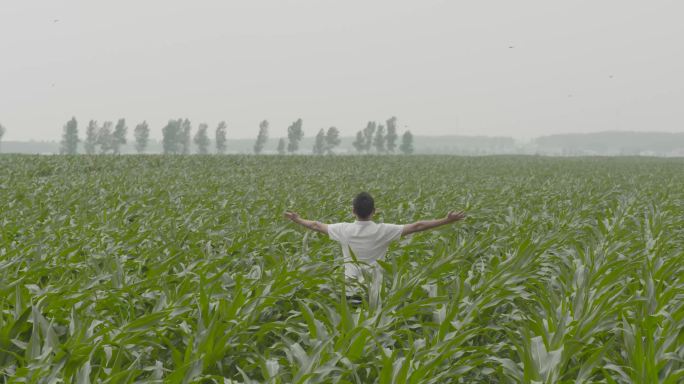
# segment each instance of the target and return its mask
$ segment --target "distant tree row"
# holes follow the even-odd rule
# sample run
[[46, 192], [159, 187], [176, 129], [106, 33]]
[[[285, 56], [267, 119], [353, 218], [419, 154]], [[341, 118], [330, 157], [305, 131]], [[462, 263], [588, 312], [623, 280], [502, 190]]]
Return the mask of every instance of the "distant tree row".
[[[396, 117], [392, 117], [386, 121], [387, 132], [384, 125], [379, 125], [375, 122], [370, 121], [364, 129], [357, 132], [356, 138], [352, 145], [358, 153], [371, 153], [371, 149], [374, 148], [376, 153], [381, 154], [390, 153], [394, 153], [396, 146], [396, 141], [398, 137], [396, 126], [397, 121]], [[408, 154], [413, 153], [413, 137], [410, 131], [406, 131], [402, 137], [402, 142], [398, 149], [403, 153]]]
[[[196, 133], [192, 137], [192, 125], [188, 119], [175, 119], [168, 122], [162, 129], [162, 146], [164, 154], [191, 154], [191, 143], [194, 143], [199, 154], [208, 154], [211, 144], [209, 126], [204, 123], [199, 125]], [[86, 154], [119, 154], [122, 145], [126, 144], [127, 127], [125, 119], [119, 119], [115, 125], [109, 120], [100, 125], [94, 120], [90, 120], [83, 143]], [[366, 128], [357, 133], [356, 139], [352, 144], [358, 153], [371, 153], [371, 148], [375, 148], [375, 152], [380, 154], [394, 153], [398, 136], [396, 130], [396, 118], [392, 117], [387, 122], [387, 133], [385, 127], [370, 121]], [[287, 141], [280, 137], [276, 151], [280, 154], [299, 152], [300, 143], [304, 136], [302, 119], [297, 119], [287, 128]], [[335, 127], [319, 130], [315, 138], [313, 153], [318, 155], [333, 154], [333, 149], [340, 145], [339, 130]], [[64, 125], [60, 150], [61, 154], [76, 154], [79, 141], [77, 120], [73, 118]], [[135, 150], [139, 153], [144, 153], [148, 145], [150, 132], [148, 124], [144, 121], [134, 128]], [[215, 130], [214, 141], [217, 154], [225, 154], [227, 147], [227, 124], [222, 120]], [[253, 148], [255, 154], [262, 154], [269, 137], [269, 123], [265, 120], [260, 123], [256, 141]], [[398, 149], [405, 154], [413, 153], [413, 138], [409, 130], [402, 137], [402, 142]], [[0, 125], [0, 140], [5, 129]]]
[[341, 142], [338, 129], [335, 127], [329, 127], [327, 132], [323, 129], [321, 129], [316, 136], [313, 151], [314, 154], [321, 155], [326, 153], [329, 154], [333, 154], [333, 149], [338, 146]]
[[[86, 136], [83, 142], [84, 150], [86, 154], [105, 153], [119, 154], [122, 145], [127, 143], [126, 137], [128, 129], [125, 119], [119, 119], [115, 126], [112, 121], [107, 121], [100, 125], [94, 120], [90, 120], [86, 130]], [[60, 154], [76, 154], [80, 140], [78, 134], [78, 126], [76, 118], [73, 118], [64, 125], [62, 138], [60, 144]], [[134, 133], [136, 141], [135, 149], [140, 153], [144, 152], [149, 138], [149, 128], [146, 121], [136, 126]]]
[[[190, 140], [192, 127], [188, 119], [170, 120], [162, 130], [163, 137], [162, 141], [164, 153], [175, 154], [186, 154], [190, 153]], [[302, 120], [299, 119], [288, 127], [288, 152], [293, 153], [298, 151], [299, 147], [299, 143], [303, 137], [302, 124]], [[209, 137], [207, 124], [200, 124], [193, 138], [193, 142], [197, 147], [197, 153], [202, 154], [208, 154], [211, 141]], [[261, 154], [263, 151], [268, 140], [269, 132], [269, 122], [265, 120], [259, 124], [259, 129], [256, 141], [253, 148], [255, 154]], [[227, 146], [227, 123], [221, 122], [216, 129], [215, 136], [216, 152], [222, 154], [226, 152]]]

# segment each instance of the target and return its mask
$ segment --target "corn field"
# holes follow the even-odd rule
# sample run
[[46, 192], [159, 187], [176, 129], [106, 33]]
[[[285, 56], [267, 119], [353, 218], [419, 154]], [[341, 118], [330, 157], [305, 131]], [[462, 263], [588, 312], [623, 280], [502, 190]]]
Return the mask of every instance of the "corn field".
[[[34, 156], [0, 155], [0, 382], [9, 383], [503, 383], [682, 383], [684, 379], [684, 168], [683, 159], [400, 156]], [[340, 246], [324, 236], [298, 228], [281, 217], [290, 208], [307, 218], [327, 222], [352, 221], [351, 199], [364, 189], [376, 199], [376, 221], [404, 223], [444, 216], [450, 210], [465, 210], [469, 218], [455, 225], [406, 237], [392, 245], [379, 275], [360, 288], [365, 292], [361, 304], [347, 303]]]

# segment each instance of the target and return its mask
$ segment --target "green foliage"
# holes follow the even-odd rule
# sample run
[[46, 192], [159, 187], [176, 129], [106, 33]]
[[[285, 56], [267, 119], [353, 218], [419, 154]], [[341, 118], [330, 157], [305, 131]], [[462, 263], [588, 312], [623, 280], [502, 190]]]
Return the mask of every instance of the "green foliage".
[[317, 155], [321, 155], [325, 153], [326, 147], [326, 138], [325, 131], [322, 127], [319, 131], [315, 138], [315, 140], [313, 149], [313, 153]]
[[86, 154], [91, 155], [96, 153], [98, 132], [99, 129], [95, 120], [90, 120], [87, 128], [86, 129], [86, 137], [84, 141], [84, 149]]
[[376, 128], [376, 123], [372, 121], [367, 124], [366, 128], [364, 128], [363, 133], [363, 150], [367, 153], [369, 153], [372, 146], [374, 135]]
[[386, 152], [385, 145], [385, 139], [384, 126], [380, 125], [376, 128], [376, 132], [373, 141], [373, 145], [375, 149], [378, 154], [381, 154]]
[[268, 139], [268, 129], [269, 125], [268, 121], [265, 120], [260, 123], [259, 128], [257, 139], [254, 146], [254, 153], [258, 155], [262, 152], [265, 145]]
[[406, 131], [402, 136], [402, 142], [399, 148], [402, 153], [406, 155], [412, 154], [414, 150], [413, 143], [413, 136], [410, 131]]
[[339, 137], [339, 130], [335, 127], [330, 127], [327, 131], [325, 138], [325, 151], [329, 154], [333, 154], [333, 149], [341, 144], [341, 140]]
[[191, 134], [192, 126], [190, 121], [186, 117], [181, 123], [180, 135], [178, 139], [180, 148], [180, 152], [183, 154], [190, 154], [191, 140]]
[[217, 127], [215, 137], [216, 146], [216, 150], [218, 154], [225, 154], [227, 147], [227, 125], [225, 121], [221, 121]]
[[193, 140], [198, 150], [198, 154], [208, 154], [210, 144], [210, 140], [207, 133], [208, 129], [208, 125], [203, 123], [199, 125], [198, 130], [195, 135]]
[[361, 153], [364, 152], [365, 148], [365, 142], [364, 135], [362, 131], [358, 131], [356, 135], [355, 141], [351, 144], [357, 152], [357, 153]]
[[107, 121], [98, 129], [95, 140], [95, 145], [100, 147], [100, 154], [106, 154], [110, 152], [110, 151], [114, 152], [116, 145], [116, 140], [113, 134], [112, 130], [113, 122]]
[[278, 142], [277, 150], [278, 154], [282, 155], [285, 154], [286, 145], [285, 140], [284, 138], [280, 138]]
[[[234, 156], [2, 156], [0, 165], [0, 382], [316, 383], [680, 383], [684, 375], [684, 216], [683, 159], [399, 156], [374, 157]], [[324, 236], [303, 230], [281, 219], [285, 209], [298, 209], [304, 216], [327, 222], [351, 221], [350, 200], [360, 190], [369, 190], [376, 198], [378, 221], [404, 223], [439, 216], [452, 209], [465, 209], [470, 217], [459, 224], [405, 238], [390, 248], [387, 258], [366, 285], [355, 286], [361, 293], [361, 304], [347, 302], [340, 246]], [[358, 173], [373, 161], [373, 172]]]
[[176, 120], [170, 120], [167, 124], [162, 130], [162, 138], [163, 154], [176, 154], [181, 153], [182, 148], [182, 144], [184, 132], [182, 127], [183, 121], [181, 118]]
[[135, 141], [135, 148], [137, 153], [142, 154], [145, 150], [148, 144], [150, 131], [148, 124], [144, 121], [135, 127], [134, 133]]
[[120, 147], [126, 143], [126, 137], [128, 128], [124, 118], [118, 120], [116, 125], [112, 134], [112, 138], [111, 147], [114, 154], [120, 154]]
[[79, 143], [78, 133], [77, 122], [74, 116], [73, 118], [67, 122], [63, 129], [63, 133], [60, 148], [60, 154], [68, 154], [72, 155], [77, 153], [78, 149], [78, 141]]
[[397, 119], [396, 117], [392, 117], [386, 121], [387, 127], [387, 133], [385, 137], [386, 141], [386, 149], [389, 153], [393, 153], [396, 147], [396, 141], [398, 137], [396, 129], [396, 125]]
[[304, 133], [302, 127], [303, 124], [302, 119], [298, 119], [298, 120], [292, 123], [288, 128], [288, 139], [287, 152], [292, 153], [297, 152], [299, 148], [299, 143], [304, 136]]

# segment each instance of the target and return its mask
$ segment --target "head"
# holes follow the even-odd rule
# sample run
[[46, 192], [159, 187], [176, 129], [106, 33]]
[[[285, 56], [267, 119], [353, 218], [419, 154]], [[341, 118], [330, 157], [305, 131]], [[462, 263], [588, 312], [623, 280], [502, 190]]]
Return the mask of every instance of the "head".
[[365, 192], [361, 192], [354, 198], [353, 203], [353, 212], [359, 220], [370, 220], [375, 212], [374, 201], [372, 197], [369, 193]]

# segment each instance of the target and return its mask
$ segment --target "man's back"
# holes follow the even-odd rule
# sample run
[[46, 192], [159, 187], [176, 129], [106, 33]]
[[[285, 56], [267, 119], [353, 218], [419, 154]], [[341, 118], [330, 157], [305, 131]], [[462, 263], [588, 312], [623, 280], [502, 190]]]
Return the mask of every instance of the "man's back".
[[376, 260], [383, 259], [391, 242], [398, 239], [401, 236], [404, 226], [394, 224], [376, 223], [372, 221], [360, 221], [362, 220], [351, 223], [343, 223], [331, 224], [327, 226], [328, 235], [332, 239], [339, 242], [342, 247], [345, 264], [345, 276], [355, 278], [362, 278], [361, 270], [357, 266], [353, 264], [349, 249], [353, 252], [356, 258], [362, 265], [366, 263], [372, 266], [376, 265]]
[[391, 242], [402, 236], [434, 228], [466, 218], [464, 212], [450, 211], [444, 219], [420, 221], [404, 225], [377, 223], [373, 222], [372, 218], [375, 212], [374, 199], [366, 192], [361, 192], [354, 199], [352, 212], [358, 220], [352, 223], [346, 223], [328, 224], [301, 218], [296, 212], [289, 211], [285, 212], [285, 216], [294, 222], [312, 230], [328, 235], [331, 239], [340, 242], [343, 250], [345, 265], [345, 276], [350, 277], [355, 277], [361, 280], [363, 276], [362, 272], [353, 262], [350, 249], [361, 264], [368, 264], [372, 266], [378, 266], [376, 260], [383, 259]]

